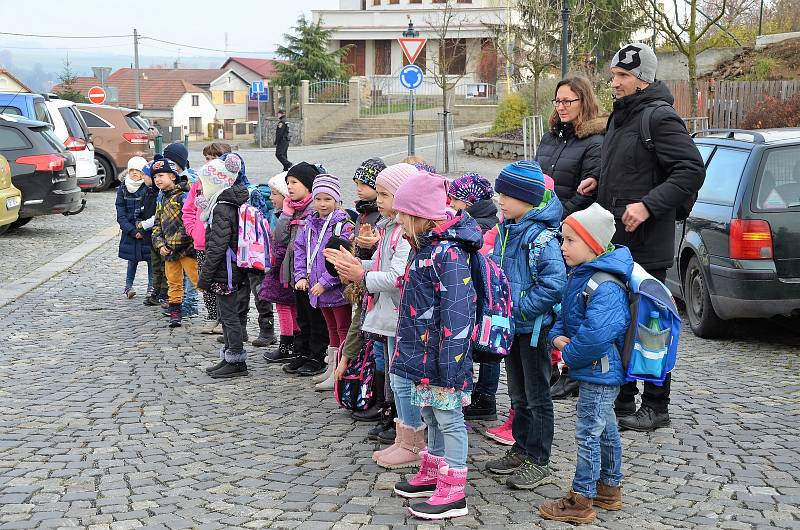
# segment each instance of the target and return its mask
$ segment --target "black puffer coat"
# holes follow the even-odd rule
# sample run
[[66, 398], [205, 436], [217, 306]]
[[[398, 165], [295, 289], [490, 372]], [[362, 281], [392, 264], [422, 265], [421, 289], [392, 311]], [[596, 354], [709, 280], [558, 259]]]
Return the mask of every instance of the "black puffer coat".
[[482, 233], [489, 231], [497, 225], [499, 221], [497, 214], [498, 210], [496, 205], [492, 199], [484, 199], [477, 202], [466, 208], [466, 212], [476, 221], [481, 229]]
[[204, 290], [208, 290], [211, 284], [216, 282], [228, 284], [228, 269], [230, 265], [232, 283], [237, 286], [247, 282], [247, 277], [244, 271], [237, 266], [235, 260], [229, 263], [227, 252], [229, 248], [235, 253], [238, 247], [238, 208], [249, 199], [248, 189], [243, 185], [237, 184], [221, 192], [212, 213], [211, 222], [206, 231], [206, 259], [199, 276], [198, 287]]
[[[648, 104], [658, 101], [675, 102], [664, 83], [657, 81], [644, 90], [615, 101], [602, 149], [602, 158], [597, 202], [613, 213], [617, 221], [617, 229], [613, 242], [627, 246], [638, 263], [648, 270], [661, 270], [671, 267], [674, 257], [676, 208], [684, 203], [703, 186], [705, 175], [704, 162], [679, 115], [671, 106], [661, 106], [653, 112], [650, 126], [654, 150], [649, 152], [640, 137], [641, 113]], [[643, 202], [652, 216], [632, 233], [627, 233], [621, 219], [628, 204]]]
[[599, 179], [602, 141], [606, 128], [607, 117], [599, 117], [581, 124], [576, 129], [572, 123], [558, 122], [552, 130], [544, 135], [537, 150], [536, 159], [540, 164], [544, 173], [554, 179], [555, 191], [564, 208], [563, 219], [574, 212], [587, 208], [594, 201], [594, 197], [577, 194], [577, 187], [583, 179], [590, 177]]

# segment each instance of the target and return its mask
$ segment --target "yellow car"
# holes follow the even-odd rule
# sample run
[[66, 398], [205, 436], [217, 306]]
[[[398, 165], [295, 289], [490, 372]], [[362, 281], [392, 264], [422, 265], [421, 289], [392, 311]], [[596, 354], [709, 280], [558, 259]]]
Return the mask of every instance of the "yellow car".
[[4, 156], [0, 155], [0, 234], [5, 233], [13, 222], [17, 220], [21, 203], [21, 191], [12, 185], [11, 170], [8, 161]]

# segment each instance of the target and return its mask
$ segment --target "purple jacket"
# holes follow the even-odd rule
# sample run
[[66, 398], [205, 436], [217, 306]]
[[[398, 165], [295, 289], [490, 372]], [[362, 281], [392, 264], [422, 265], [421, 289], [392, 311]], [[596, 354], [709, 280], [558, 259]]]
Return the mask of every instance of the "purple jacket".
[[270, 247], [271, 251], [271, 270], [266, 273], [258, 294], [260, 300], [286, 305], [295, 305], [294, 291], [289, 282], [282, 282], [280, 277], [281, 273], [281, 266], [287, 254], [288, 246], [290, 216], [279, 212], [277, 221], [271, 233]]
[[[349, 240], [353, 240], [353, 224], [344, 210], [338, 209], [330, 214], [330, 220], [325, 232], [321, 234], [326, 219], [319, 216], [316, 212], [309, 217], [306, 224], [298, 233], [294, 243], [294, 279], [295, 283], [302, 279], [307, 279], [309, 283], [309, 290], [318, 282], [322, 284], [326, 290], [321, 296], [317, 297], [309, 294], [310, 302], [313, 307], [337, 307], [349, 304], [342, 296], [344, 288], [339, 278], [331, 276], [326, 270], [323, 250], [333, 234], [337, 224], [341, 223], [340, 237]], [[307, 257], [311, 260], [310, 271], [307, 271]], [[311, 256], [316, 248], [316, 256]]]

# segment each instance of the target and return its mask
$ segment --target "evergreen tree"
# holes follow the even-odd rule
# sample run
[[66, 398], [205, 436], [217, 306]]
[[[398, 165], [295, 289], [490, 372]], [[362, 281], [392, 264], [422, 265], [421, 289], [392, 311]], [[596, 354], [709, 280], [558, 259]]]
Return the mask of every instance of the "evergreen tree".
[[294, 86], [299, 85], [301, 80], [317, 81], [322, 80], [346, 80], [350, 75], [349, 66], [340, 62], [350, 50], [350, 46], [344, 47], [334, 51], [329, 51], [327, 47], [331, 31], [321, 28], [321, 20], [316, 23], [309, 23], [302, 13], [297, 20], [294, 35], [285, 34], [284, 38], [287, 44], [279, 46], [276, 51], [277, 56], [287, 62], [275, 65], [279, 74], [273, 85], [278, 86]]
[[74, 84], [77, 79], [77, 77], [71, 69], [70, 62], [68, 58], [64, 62], [64, 67], [62, 71], [58, 76], [61, 86], [60, 90], [53, 92], [62, 99], [68, 100], [80, 103], [86, 102], [88, 100], [81, 92], [74, 88]]

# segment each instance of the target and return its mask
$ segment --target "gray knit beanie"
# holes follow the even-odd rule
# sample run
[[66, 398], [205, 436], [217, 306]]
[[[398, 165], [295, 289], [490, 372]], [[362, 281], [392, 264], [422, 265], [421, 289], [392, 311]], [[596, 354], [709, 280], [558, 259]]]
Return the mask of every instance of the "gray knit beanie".
[[617, 67], [628, 71], [638, 78], [648, 83], [653, 83], [655, 79], [657, 67], [657, 58], [653, 50], [648, 45], [638, 42], [634, 42], [624, 46], [615, 54], [610, 63], [610, 67]]
[[570, 226], [578, 235], [592, 250], [598, 256], [604, 253], [607, 249], [615, 233], [615, 221], [613, 215], [597, 203], [593, 203], [588, 208], [573, 213], [564, 220], [564, 224]]

